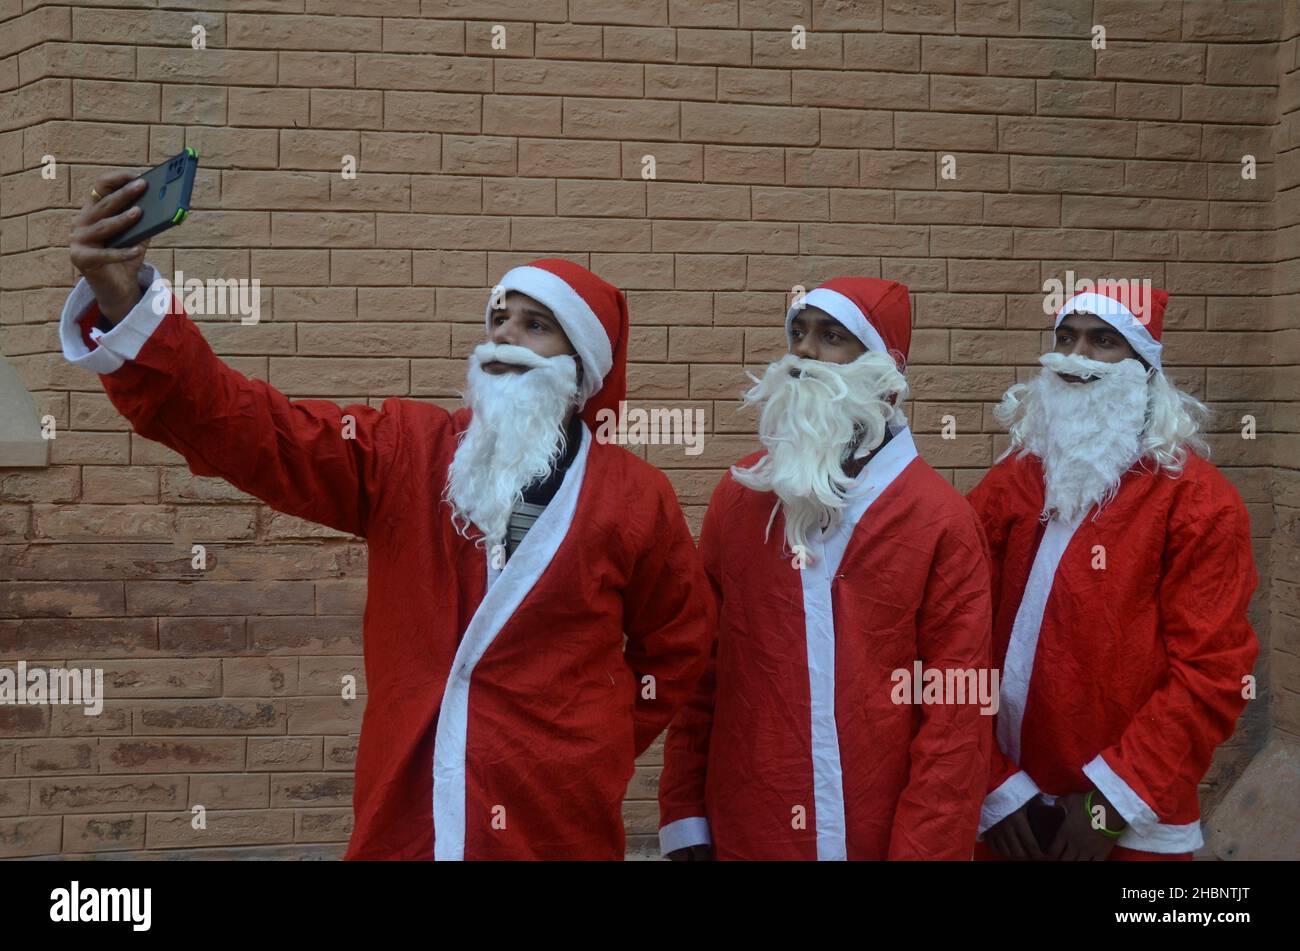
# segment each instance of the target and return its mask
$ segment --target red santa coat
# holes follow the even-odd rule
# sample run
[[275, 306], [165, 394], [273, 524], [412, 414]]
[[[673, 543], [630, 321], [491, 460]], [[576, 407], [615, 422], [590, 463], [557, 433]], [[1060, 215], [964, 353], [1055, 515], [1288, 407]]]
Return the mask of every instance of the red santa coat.
[[[138, 433], [182, 453], [194, 475], [219, 476], [280, 511], [366, 538], [369, 555], [364, 651], [368, 694], [359, 743], [349, 859], [621, 859], [625, 853], [621, 803], [637, 757], [664, 728], [703, 670], [714, 610], [694, 544], [667, 477], [621, 447], [596, 443], [584, 425], [582, 446], [555, 496], [501, 571], [493, 569], [484, 550], [455, 532], [441, 495], [459, 434], [470, 414], [392, 397], [380, 408], [287, 398], [265, 383], [248, 379], [219, 360], [190, 319], [150, 313], [155, 290], [94, 349], [89, 331], [99, 313], [83, 280], [68, 300], [61, 327], [66, 357], [101, 374], [105, 392]], [[346, 417], [352, 417], [356, 438], [341, 439]]]
[[1074, 524], [1039, 520], [1044, 504], [1043, 468], [1037, 456], [1011, 457], [994, 466], [968, 497], [981, 518], [990, 547], [994, 595], [994, 659], [1004, 667], [988, 795], [981, 815], [981, 834], [1041, 791], [1054, 797], [1098, 788], [1130, 824], [1116, 843], [1128, 849], [1165, 854], [1191, 852], [1203, 844], [1196, 791], [1217, 746], [1230, 735], [1244, 707], [1243, 680], [1252, 670], [1259, 646], [1245, 613], [1257, 580], [1252, 556], [1248, 515], [1235, 488], [1209, 462], [1191, 453], [1181, 477], [1137, 466], [1124, 475], [1115, 499]]
[[[893, 672], [921, 660], [926, 668], [989, 668], [990, 605], [986, 558], [976, 518], [960, 495], [918, 456], [909, 431], [904, 427], [867, 463], [837, 532], [814, 545], [812, 562], [799, 571], [781, 542], [784, 529], [780, 515], [763, 541], [776, 496], [744, 488], [727, 473], [713, 495], [704, 523], [700, 546], [719, 607], [719, 627], [712, 658], [700, 687], [669, 728], [660, 790], [662, 847], [665, 852], [710, 840], [719, 859], [794, 859], [971, 858], [986, 769], [989, 727], [976, 702], [957, 705], [911, 705], [892, 702]], [[739, 463], [746, 467], [762, 456], [758, 452]]]

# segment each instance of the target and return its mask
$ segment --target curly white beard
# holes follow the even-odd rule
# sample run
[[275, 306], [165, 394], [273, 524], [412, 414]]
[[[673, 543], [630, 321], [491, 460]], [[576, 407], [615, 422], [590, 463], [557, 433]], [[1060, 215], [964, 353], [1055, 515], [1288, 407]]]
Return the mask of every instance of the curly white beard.
[[[1114, 497], [1123, 475], [1143, 457], [1153, 456], [1159, 464], [1163, 457], [1186, 459], [1181, 443], [1193, 440], [1196, 427], [1193, 410], [1202, 405], [1175, 390], [1162, 374], [1145, 369], [1138, 360], [1130, 358], [1113, 364], [1050, 352], [1039, 357], [1044, 368], [1032, 382], [1011, 387], [995, 411], [996, 418], [1010, 429], [1011, 445], [1002, 458], [1013, 452], [1030, 453], [1042, 460], [1045, 474], [1045, 502], [1042, 516], [1073, 522], [1097, 505], [1098, 511]], [[1061, 373], [1094, 379], [1090, 383], [1072, 383], [1061, 379]], [[1157, 432], [1150, 431], [1149, 421], [1157, 422]]]
[[[526, 348], [505, 344], [486, 343], [478, 346], [470, 357], [466, 401], [473, 415], [450, 464], [444, 499], [452, 504], [452, 521], [460, 533], [467, 536], [470, 521], [483, 532], [485, 546], [503, 541], [512, 509], [522, 500], [524, 488], [547, 475], [565, 450], [564, 420], [577, 395], [577, 364], [572, 356], [543, 357]], [[530, 367], [525, 372], [494, 375], [483, 370], [481, 365], [494, 361]]]
[[788, 355], [770, 365], [744, 397], [744, 405], [760, 405], [759, 438], [768, 453], [747, 469], [732, 467], [732, 476], [742, 485], [760, 492], [775, 492], [785, 519], [785, 542], [791, 551], [806, 551], [815, 535], [834, 524], [845, 504], [844, 494], [854, 481], [842, 468], [849, 457], [861, 458], [882, 444], [888, 424], [906, 421], [899, 406], [907, 397], [907, 382], [889, 355], [868, 350], [850, 364], [835, 364]]

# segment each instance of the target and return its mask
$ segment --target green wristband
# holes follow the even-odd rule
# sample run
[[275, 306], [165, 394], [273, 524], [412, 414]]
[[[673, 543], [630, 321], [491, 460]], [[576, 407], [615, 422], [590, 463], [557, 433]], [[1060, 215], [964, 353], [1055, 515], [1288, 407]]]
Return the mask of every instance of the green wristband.
[[[1104, 825], [1100, 828], [1095, 830], [1109, 838], [1117, 839], [1121, 837], [1124, 830], [1111, 830]], [[1085, 811], [1089, 814], [1090, 825], [1092, 817], [1092, 801], [1095, 790], [1090, 790], [1085, 800]]]

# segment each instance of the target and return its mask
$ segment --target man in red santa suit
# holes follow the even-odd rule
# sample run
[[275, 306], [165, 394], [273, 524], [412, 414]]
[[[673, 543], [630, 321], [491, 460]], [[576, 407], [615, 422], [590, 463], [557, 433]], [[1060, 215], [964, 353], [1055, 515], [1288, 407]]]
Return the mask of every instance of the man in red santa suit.
[[1256, 583], [1247, 513], [1236, 490], [1202, 455], [1207, 449], [1197, 434], [1206, 407], [1173, 386], [1161, 370], [1162, 324], [1168, 294], [1141, 282], [1114, 281], [1071, 297], [1056, 316], [1055, 349], [1039, 358], [1043, 368], [1030, 383], [1013, 385], [995, 412], [1011, 433], [1010, 449], [968, 496], [984, 525], [991, 552], [994, 599], [994, 658], [1003, 668], [992, 772], [981, 817], [979, 857], [1052, 860], [1187, 859], [1202, 844], [1196, 791], [1216, 747], [1230, 735], [1246, 702], [1244, 684], [1259, 650], [1245, 611]]
[[838, 277], [811, 291], [786, 313], [789, 353], [771, 365], [746, 395], [746, 404], [761, 407], [759, 434], [766, 451], [748, 456], [726, 474], [713, 494], [702, 529], [701, 550], [719, 607], [718, 630], [710, 664], [698, 690], [670, 726], [660, 787], [662, 853], [674, 859], [970, 859], [974, 843], [990, 734], [972, 679], [968, 696], [935, 695], [936, 702], [916, 704], [909, 685], [918, 664], [937, 675], [990, 673], [990, 581], [978, 522], [963, 498], [919, 457], [900, 407], [908, 392], [903, 372], [911, 331], [908, 289], [895, 281]]
[[595, 414], [624, 397], [628, 318], [624, 294], [576, 263], [551, 258], [509, 270], [486, 307], [487, 341], [470, 357], [467, 408], [452, 413], [430, 404], [390, 397], [379, 407], [287, 398], [263, 381], [249, 379], [222, 363], [144, 258], [144, 246], [118, 252], [103, 245], [131, 222], [129, 175], [105, 175], [73, 225], [71, 258], [83, 275], [63, 309], [60, 331], [66, 359], [98, 373], [109, 398], [137, 432], [179, 451], [195, 474], [221, 477], [274, 508], [366, 539], [369, 556], [364, 642], [368, 695], [359, 743], [349, 859], [623, 858], [621, 803], [636, 758], [663, 729], [701, 674], [712, 626], [713, 602], [682, 512], [666, 476], [625, 449], [593, 441]]

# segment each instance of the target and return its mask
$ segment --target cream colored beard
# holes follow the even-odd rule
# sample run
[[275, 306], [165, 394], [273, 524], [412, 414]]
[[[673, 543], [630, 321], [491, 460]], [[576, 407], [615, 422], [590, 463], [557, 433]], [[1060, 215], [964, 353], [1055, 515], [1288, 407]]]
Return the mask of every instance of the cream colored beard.
[[[470, 521], [481, 530], [488, 545], [503, 541], [512, 510], [522, 501], [522, 489], [547, 475], [564, 451], [564, 420], [577, 395], [576, 362], [572, 356], [541, 357], [524, 348], [505, 345], [483, 344], [470, 357], [466, 402], [473, 414], [450, 465], [444, 498], [452, 504], [453, 524], [465, 535]], [[494, 359], [531, 367], [526, 372], [495, 375], [484, 372], [481, 365]]]
[[[1045, 501], [1043, 515], [1072, 523], [1095, 506], [1104, 506], [1117, 492], [1121, 478], [1141, 457], [1141, 438], [1147, 415], [1147, 372], [1135, 358], [1113, 364], [1050, 353], [1039, 359], [1045, 367], [1023, 392], [1018, 432], [1024, 449], [1040, 458], [1045, 471]], [[1097, 374], [1095, 381], [1081, 384], [1063, 381], [1057, 372]]]
[[[884, 398], [894, 392], [900, 404], [906, 397], [906, 382], [890, 357], [869, 350], [851, 364], [834, 364], [787, 355], [769, 366], [764, 375], [746, 395], [746, 404], [761, 406], [759, 436], [768, 453], [748, 469], [731, 469], [735, 481], [758, 492], [775, 492], [785, 521], [785, 542], [790, 551], [807, 551], [815, 534], [833, 525], [845, 504], [844, 494], [854, 481], [843, 469], [850, 455], [860, 458], [881, 445], [889, 423], [903, 420], [902, 412]], [[802, 370], [803, 378], [789, 375], [793, 367]]]

